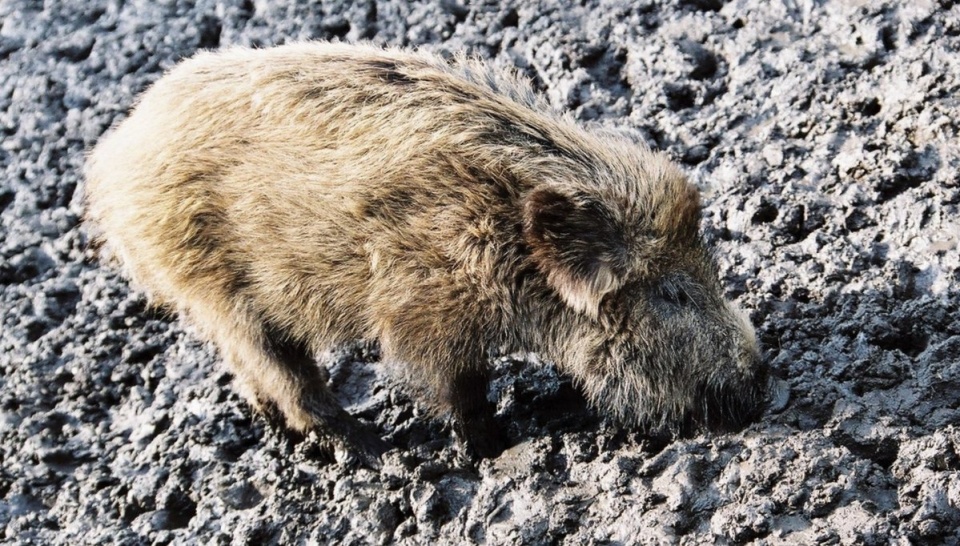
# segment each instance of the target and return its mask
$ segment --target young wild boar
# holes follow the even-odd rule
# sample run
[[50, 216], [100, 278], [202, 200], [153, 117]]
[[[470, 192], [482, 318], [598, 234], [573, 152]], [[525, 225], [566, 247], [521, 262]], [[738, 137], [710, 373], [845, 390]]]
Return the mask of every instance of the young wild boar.
[[378, 340], [384, 359], [403, 363], [439, 407], [451, 410], [461, 439], [481, 456], [497, 455], [503, 447], [487, 396], [490, 347], [537, 352], [571, 376], [597, 408], [626, 422], [683, 429], [736, 429], [755, 418], [766, 394], [766, 379], [751, 326], [722, 296], [715, 265], [698, 232], [699, 193], [665, 157], [607, 131], [593, 132], [552, 111], [522, 77], [470, 59], [447, 60], [425, 53], [354, 45], [304, 43], [260, 50], [238, 48], [200, 54], [173, 69], [144, 94], [132, 114], [101, 141], [88, 159], [87, 221], [153, 303], [177, 310], [216, 344], [251, 404], [277, 408], [292, 429], [315, 432], [333, 447], [344, 448], [372, 463], [389, 446], [338, 406], [312, 356], [333, 345], [359, 339]]

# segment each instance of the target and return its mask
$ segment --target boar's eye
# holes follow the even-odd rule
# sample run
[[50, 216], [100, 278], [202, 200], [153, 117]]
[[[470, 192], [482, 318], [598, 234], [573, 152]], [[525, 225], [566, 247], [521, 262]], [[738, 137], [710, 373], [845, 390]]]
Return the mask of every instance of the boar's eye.
[[662, 282], [655, 290], [653, 294], [654, 298], [660, 302], [674, 306], [686, 306], [692, 304], [692, 299], [688, 290], [680, 283], [672, 281]]

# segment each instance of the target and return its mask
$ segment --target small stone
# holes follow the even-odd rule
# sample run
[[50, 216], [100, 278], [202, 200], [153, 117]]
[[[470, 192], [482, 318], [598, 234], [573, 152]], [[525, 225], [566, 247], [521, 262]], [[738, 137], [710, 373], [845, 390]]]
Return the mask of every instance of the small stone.
[[230, 507], [237, 510], [243, 510], [252, 508], [261, 503], [264, 497], [258, 489], [247, 481], [242, 482], [222, 490], [219, 495], [222, 500]]
[[764, 159], [769, 166], [774, 167], [778, 167], [782, 166], [784, 159], [784, 153], [782, 148], [778, 145], [769, 145], [763, 148], [762, 154]]

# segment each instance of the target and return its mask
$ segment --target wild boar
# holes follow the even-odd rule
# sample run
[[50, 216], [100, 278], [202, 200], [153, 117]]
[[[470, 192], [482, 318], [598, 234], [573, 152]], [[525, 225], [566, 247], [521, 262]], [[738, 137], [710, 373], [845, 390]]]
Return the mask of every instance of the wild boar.
[[333, 447], [346, 449], [372, 464], [389, 445], [338, 406], [313, 358], [319, 351], [356, 339], [376, 340], [385, 359], [403, 364], [433, 405], [452, 412], [459, 437], [480, 456], [494, 456], [504, 448], [488, 396], [490, 347], [537, 352], [571, 377], [598, 409], [627, 423], [687, 429], [737, 429], [756, 417], [765, 397], [766, 377], [751, 324], [723, 296], [714, 261], [699, 232], [699, 192], [666, 157], [611, 131], [591, 130], [552, 110], [523, 77], [481, 61], [363, 45], [301, 43], [260, 50], [240, 48], [201, 53], [175, 67], [144, 94], [129, 116], [102, 139], [88, 158], [86, 192], [88, 226], [154, 304], [176, 310], [217, 346], [246, 397], [256, 407], [275, 406], [292, 429], [315, 432]]

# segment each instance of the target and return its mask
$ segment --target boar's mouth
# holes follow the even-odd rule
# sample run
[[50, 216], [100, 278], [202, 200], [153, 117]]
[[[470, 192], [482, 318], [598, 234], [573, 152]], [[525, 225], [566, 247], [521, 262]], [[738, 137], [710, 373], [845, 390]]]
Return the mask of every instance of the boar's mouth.
[[759, 419], [769, 399], [769, 381], [765, 372], [761, 371], [750, 383], [731, 385], [722, 383], [704, 382], [700, 383], [695, 390], [692, 403], [680, 420], [677, 432], [681, 437], [688, 437], [703, 431], [723, 433], [739, 431]]

